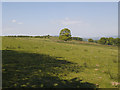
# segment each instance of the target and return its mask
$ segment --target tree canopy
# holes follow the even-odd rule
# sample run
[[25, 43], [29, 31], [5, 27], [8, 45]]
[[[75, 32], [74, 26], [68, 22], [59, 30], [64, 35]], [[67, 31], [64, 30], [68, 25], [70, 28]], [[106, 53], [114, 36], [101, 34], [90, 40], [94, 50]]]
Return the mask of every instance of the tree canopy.
[[60, 31], [59, 39], [64, 40], [64, 41], [71, 40], [71, 31], [67, 28], [65, 28]]

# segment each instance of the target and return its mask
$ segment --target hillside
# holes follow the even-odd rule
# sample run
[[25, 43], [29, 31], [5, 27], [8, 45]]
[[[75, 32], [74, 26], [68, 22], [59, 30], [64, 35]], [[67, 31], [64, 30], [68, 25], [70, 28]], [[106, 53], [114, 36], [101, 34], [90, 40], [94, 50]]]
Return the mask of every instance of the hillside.
[[3, 70], [2, 68], [3, 74], [3, 88], [12, 87], [31, 87], [35, 88], [46, 87], [60, 87], [73, 88], [71, 87], [78, 88], [89, 88], [87, 87], [94, 88], [98, 87], [101, 88], [113, 88], [118, 87], [118, 85], [113, 83], [118, 81], [118, 76], [117, 78], [118, 72], [118, 50], [117, 46], [100, 45], [100, 44], [86, 42], [84, 41], [69, 41], [65, 42], [58, 39], [58, 37], [44, 38], [33, 38], [7, 37], [3, 37], [2, 40], [2, 54]]

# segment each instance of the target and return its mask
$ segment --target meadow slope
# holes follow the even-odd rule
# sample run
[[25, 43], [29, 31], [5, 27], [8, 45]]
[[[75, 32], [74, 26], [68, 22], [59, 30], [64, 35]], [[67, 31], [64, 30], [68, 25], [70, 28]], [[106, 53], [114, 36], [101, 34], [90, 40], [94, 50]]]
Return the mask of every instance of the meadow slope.
[[118, 80], [118, 50], [117, 46], [112, 46], [95, 44], [77, 41], [62, 42], [54, 38], [33, 38], [3, 37], [2, 40], [2, 54], [3, 70], [2, 68], [3, 76], [3, 88], [12, 87], [31, 87], [35, 88], [44, 87], [64, 87], [68, 88], [70, 87], [79, 88], [83, 87], [83, 88], [87, 87], [94, 88], [98, 87], [101, 88], [114, 88], [118, 86], [116, 85], [112, 85], [113, 82], [117, 82]]

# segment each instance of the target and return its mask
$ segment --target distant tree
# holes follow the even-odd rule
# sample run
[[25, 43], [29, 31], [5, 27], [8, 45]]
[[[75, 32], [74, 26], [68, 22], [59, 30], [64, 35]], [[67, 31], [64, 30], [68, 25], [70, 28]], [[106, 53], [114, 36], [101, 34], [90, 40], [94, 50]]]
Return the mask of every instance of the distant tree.
[[59, 35], [59, 39], [64, 40], [64, 41], [71, 40], [71, 33], [69, 29], [65, 28], [61, 30]]
[[90, 38], [89, 40], [88, 38], [88, 42], [94, 42], [94, 40]]
[[50, 35], [47, 35], [48, 38], [50, 38]]
[[115, 38], [114, 40], [114, 44], [118, 46], [119, 44], [120, 46], [120, 38]]
[[114, 38], [110, 37], [108, 38], [106, 38], [106, 43], [104, 44], [109, 45], [114, 45]]
[[83, 41], [83, 38], [79, 38], [79, 41]]
[[97, 42], [101, 44], [106, 44], [107, 39], [104, 37], [100, 38], [101, 39]]

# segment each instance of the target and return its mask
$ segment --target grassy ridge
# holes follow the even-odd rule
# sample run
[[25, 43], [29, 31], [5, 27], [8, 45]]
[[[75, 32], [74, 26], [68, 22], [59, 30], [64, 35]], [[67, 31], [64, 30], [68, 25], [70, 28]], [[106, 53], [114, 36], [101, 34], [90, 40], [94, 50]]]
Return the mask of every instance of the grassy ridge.
[[118, 71], [118, 51], [117, 47], [113, 46], [100, 45], [96, 44], [73, 41], [67, 42], [63, 42], [59, 41], [55, 38], [46, 39], [40, 38], [23, 38], [7, 37], [3, 37], [2, 41], [3, 59], [3, 87], [90, 87], [94, 88], [97, 87], [104, 88], [108, 88], [117, 87], [116, 85], [112, 85], [112, 82], [117, 82], [118, 78], [117, 79]]

